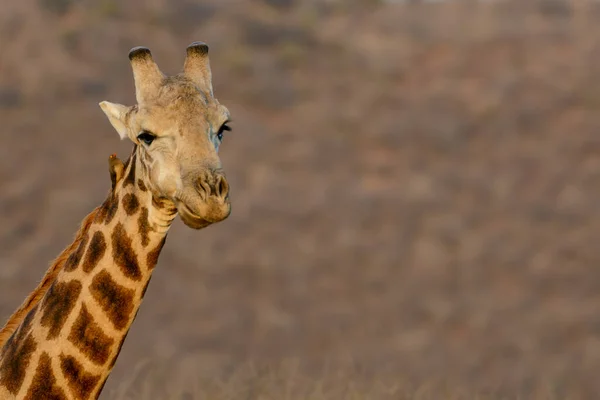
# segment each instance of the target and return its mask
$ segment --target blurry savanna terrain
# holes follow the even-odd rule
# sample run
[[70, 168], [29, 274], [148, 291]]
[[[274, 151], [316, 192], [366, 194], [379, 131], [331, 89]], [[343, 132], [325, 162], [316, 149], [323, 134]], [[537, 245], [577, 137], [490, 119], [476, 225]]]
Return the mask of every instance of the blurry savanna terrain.
[[113, 399], [600, 399], [600, 36], [600, 3], [592, 0], [404, 1], [348, 0], [150, 0], [4, 0], [0, 20], [0, 326], [40, 280], [50, 261], [71, 241], [81, 219], [104, 199], [110, 186], [106, 157], [113, 152], [126, 159], [132, 145], [117, 136], [97, 105], [102, 100], [134, 104], [134, 88], [127, 52], [136, 45], [148, 46], [165, 74], [178, 73], [188, 44], [199, 39], [209, 44], [216, 97], [231, 110], [234, 121], [220, 152], [232, 191], [233, 212], [226, 221], [197, 232], [175, 221], [144, 302], [101, 398]]

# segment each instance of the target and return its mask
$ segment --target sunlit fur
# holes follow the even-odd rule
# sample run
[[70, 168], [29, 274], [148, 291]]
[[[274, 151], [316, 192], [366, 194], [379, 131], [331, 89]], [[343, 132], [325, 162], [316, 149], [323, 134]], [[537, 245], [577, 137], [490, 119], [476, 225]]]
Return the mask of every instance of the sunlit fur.
[[172, 222], [178, 213], [187, 226], [198, 229], [223, 220], [230, 214], [229, 187], [218, 156], [221, 135], [230, 113], [213, 97], [207, 45], [195, 43], [188, 47], [183, 73], [173, 77], [165, 77], [153, 61], [149, 50], [137, 47], [130, 52], [138, 104], [129, 107], [105, 101], [100, 105], [121, 138], [130, 138], [134, 148], [124, 164], [114, 154], [109, 157], [111, 188], [104, 202], [84, 219], [74, 241], [53, 262], [41, 282], [11, 317], [0, 332], [0, 399], [52, 398], [57, 399], [97, 399], [113, 368], [143, 299]]

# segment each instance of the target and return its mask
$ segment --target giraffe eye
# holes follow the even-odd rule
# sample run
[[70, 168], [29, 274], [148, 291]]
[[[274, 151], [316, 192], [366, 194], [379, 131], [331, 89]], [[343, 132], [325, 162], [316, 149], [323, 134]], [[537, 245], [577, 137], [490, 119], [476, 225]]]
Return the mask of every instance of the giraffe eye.
[[146, 131], [144, 131], [137, 136], [138, 140], [142, 141], [143, 142], [147, 145], [149, 146], [154, 141], [155, 137], [155, 136], [150, 133]]
[[231, 131], [231, 127], [228, 126], [227, 123], [224, 123], [220, 128], [217, 134], [217, 138], [221, 141], [223, 140], [223, 137], [224, 131]]

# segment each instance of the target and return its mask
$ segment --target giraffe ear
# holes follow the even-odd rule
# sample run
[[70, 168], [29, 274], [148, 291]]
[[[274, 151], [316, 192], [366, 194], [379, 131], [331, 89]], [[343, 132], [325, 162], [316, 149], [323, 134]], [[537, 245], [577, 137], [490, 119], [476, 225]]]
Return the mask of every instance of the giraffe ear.
[[110, 122], [115, 129], [118, 133], [121, 139], [125, 139], [128, 135], [128, 128], [127, 124], [129, 116], [129, 112], [131, 111], [132, 107], [128, 107], [120, 104], [103, 101], [99, 103], [101, 108], [108, 118]]

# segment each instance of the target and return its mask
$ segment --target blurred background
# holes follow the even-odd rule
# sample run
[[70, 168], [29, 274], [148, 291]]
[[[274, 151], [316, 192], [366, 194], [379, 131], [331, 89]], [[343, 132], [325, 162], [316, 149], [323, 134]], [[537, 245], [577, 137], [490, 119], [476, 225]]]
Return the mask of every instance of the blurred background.
[[106, 157], [113, 152], [126, 159], [132, 144], [120, 140], [97, 105], [102, 100], [134, 104], [134, 88], [127, 52], [136, 45], [148, 46], [164, 73], [176, 74], [182, 66], [186, 46], [197, 39], [209, 43], [216, 97], [231, 110], [234, 122], [220, 153], [232, 190], [233, 213], [225, 222], [196, 232], [175, 221], [143, 304], [101, 398], [338, 398], [488, 398], [591, 399], [600, 396], [600, 141], [600, 3], [591, 0], [443, 1], [311, 0], [170, 0], [23, 0], [3, 3], [0, 19], [0, 320], [4, 321], [38, 283], [51, 260], [71, 241], [83, 217], [104, 200], [110, 186]]

